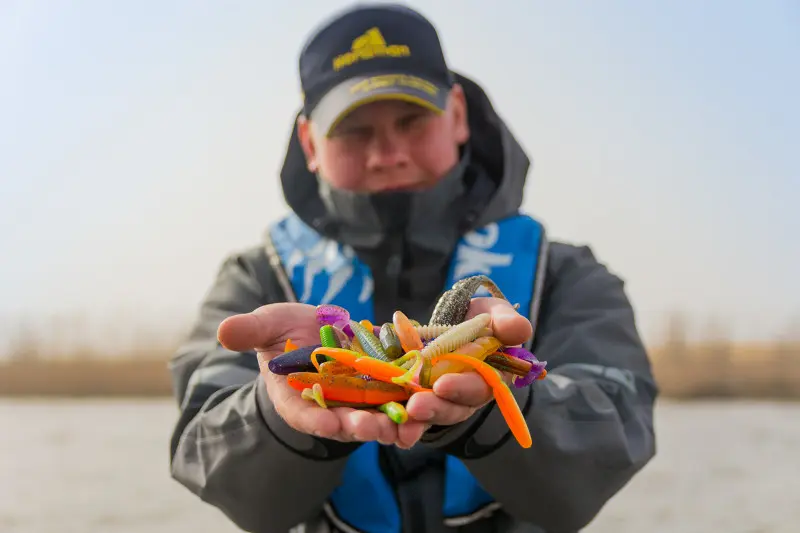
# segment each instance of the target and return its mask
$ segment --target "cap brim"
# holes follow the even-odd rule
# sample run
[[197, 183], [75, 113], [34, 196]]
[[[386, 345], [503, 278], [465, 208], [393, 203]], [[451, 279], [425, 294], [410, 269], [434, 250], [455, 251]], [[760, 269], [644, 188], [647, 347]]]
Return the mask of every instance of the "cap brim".
[[438, 85], [413, 75], [403, 74], [379, 74], [381, 75], [363, 76], [352, 78], [340, 84], [329, 91], [311, 113], [311, 119], [327, 137], [343, 118], [355, 109], [368, 103], [383, 100], [400, 100], [419, 105], [438, 113], [444, 113], [450, 88]]

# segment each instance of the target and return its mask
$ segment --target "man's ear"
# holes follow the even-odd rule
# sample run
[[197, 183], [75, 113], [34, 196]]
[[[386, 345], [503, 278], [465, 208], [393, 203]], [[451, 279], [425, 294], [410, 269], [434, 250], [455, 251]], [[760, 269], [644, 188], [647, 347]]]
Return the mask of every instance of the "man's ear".
[[301, 115], [298, 118], [297, 126], [298, 138], [305, 155], [307, 163], [307, 167], [310, 172], [314, 173], [318, 170], [317, 157], [317, 152], [312, 133], [312, 123], [305, 116]]
[[465, 94], [461, 85], [456, 83], [453, 86], [450, 92], [448, 105], [453, 123], [454, 134], [457, 145], [461, 145], [467, 142], [470, 136], [466, 98]]

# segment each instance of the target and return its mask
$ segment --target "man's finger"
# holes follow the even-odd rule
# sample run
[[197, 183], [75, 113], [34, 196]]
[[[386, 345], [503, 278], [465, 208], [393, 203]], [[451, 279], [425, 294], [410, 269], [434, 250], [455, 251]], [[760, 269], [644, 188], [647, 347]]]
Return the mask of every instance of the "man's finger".
[[492, 399], [492, 391], [483, 378], [475, 372], [469, 371], [462, 373], [458, 373], [446, 374], [442, 376], [434, 383], [433, 391], [437, 397], [459, 404], [465, 405], [471, 407], [480, 407]]
[[397, 426], [398, 438], [396, 444], [399, 447], [407, 449], [411, 448], [420, 439], [422, 435], [430, 426], [431, 424], [409, 420], [408, 421]]
[[507, 346], [519, 345], [526, 341], [532, 334], [532, 326], [529, 320], [521, 314], [505, 299], [490, 297], [479, 297], [473, 299], [466, 318], [471, 318], [481, 313], [489, 313], [492, 319], [491, 324], [494, 336]]
[[380, 425], [376, 413], [371, 411], [365, 410], [355, 409], [341, 417], [341, 435], [347, 439], [358, 442], [377, 440], [380, 435], [381, 431]]
[[303, 402], [303, 404], [292, 405], [287, 407], [288, 417], [295, 424], [297, 429], [305, 433], [327, 438], [341, 432], [341, 424], [340, 419], [337, 414], [328, 409], [324, 409], [315, 404], [301, 398], [297, 397], [296, 402]]
[[285, 376], [278, 376], [267, 372], [263, 377], [267, 384], [267, 390], [270, 400], [279, 416], [284, 419], [286, 423], [298, 431], [323, 437], [328, 437], [339, 433], [341, 429], [339, 417], [330, 410], [322, 409], [313, 402], [303, 399], [298, 392], [287, 384]]
[[277, 303], [263, 306], [249, 313], [235, 315], [227, 318], [219, 325], [217, 337], [219, 341], [225, 348], [235, 351], [262, 350], [273, 348], [276, 341], [283, 339], [288, 332], [294, 329], [302, 329], [303, 325], [313, 326], [315, 319], [315, 307], [307, 304], [289, 303]]
[[379, 434], [377, 438], [378, 442], [385, 445], [391, 445], [396, 443], [398, 439], [398, 425], [385, 414], [381, 413], [381, 416], [378, 416]]
[[410, 418], [418, 421], [436, 425], [452, 425], [467, 419], [473, 414], [475, 408], [465, 405], [457, 404], [441, 398], [430, 392], [421, 392], [413, 395], [407, 404], [406, 408]]

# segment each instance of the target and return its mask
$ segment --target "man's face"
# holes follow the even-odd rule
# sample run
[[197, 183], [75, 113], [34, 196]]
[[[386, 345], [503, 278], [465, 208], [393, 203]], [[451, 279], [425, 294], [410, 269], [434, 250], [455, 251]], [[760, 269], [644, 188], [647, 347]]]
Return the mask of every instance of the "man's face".
[[299, 123], [299, 137], [306, 155], [309, 170], [316, 172], [334, 187], [359, 192], [425, 189], [437, 183], [459, 160], [458, 146], [467, 141], [469, 135], [463, 90], [456, 85], [449, 96], [447, 110], [441, 115], [415, 104], [397, 100], [376, 101], [358, 107], [339, 122], [327, 137], [315, 130], [314, 125], [302, 117]]

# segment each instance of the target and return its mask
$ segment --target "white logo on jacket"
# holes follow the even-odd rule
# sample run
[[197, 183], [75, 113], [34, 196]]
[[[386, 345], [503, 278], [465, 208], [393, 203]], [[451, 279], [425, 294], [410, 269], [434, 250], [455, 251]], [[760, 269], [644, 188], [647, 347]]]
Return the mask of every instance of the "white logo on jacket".
[[[355, 274], [355, 253], [351, 247], [341, 245], [335, 241], [327, 239], [321, 239], [305, 253], [297, 248], [293, 251], [288, 261], [287, 270], [291, 275], [296, 267], [304, 263], [303, 291], [298, 300], [304, 303], [308, 303], [313, 287], [314, 281], [319, 274], [324, 273], [329, 277], [326, 291], [321, 300], [320, 304], [327, 304], [334, 300]], [[365, 271], [362, 276], [361, 285], [358, 301], [363, 304], [372, 296], [374, 284], [371, 276]]]
[[[481, 230], [475, 230], [466, 234], [463, 243], [458, 247], [454, 272], [454, 279], [461, 279], [471, 275], [483, 274], [491, 277], [492, 268], [503, 266], [509, 266], [513, 259], [513, 254], [492, 252], [491, 248], [495, 246], [499, 238], [499, 227], [497, 223], [493, 222], [481, 229], [486, 232], [481, 234]], [[482, 287], [476, 292], [476, 295], [489, 295], [488, 290]]]

